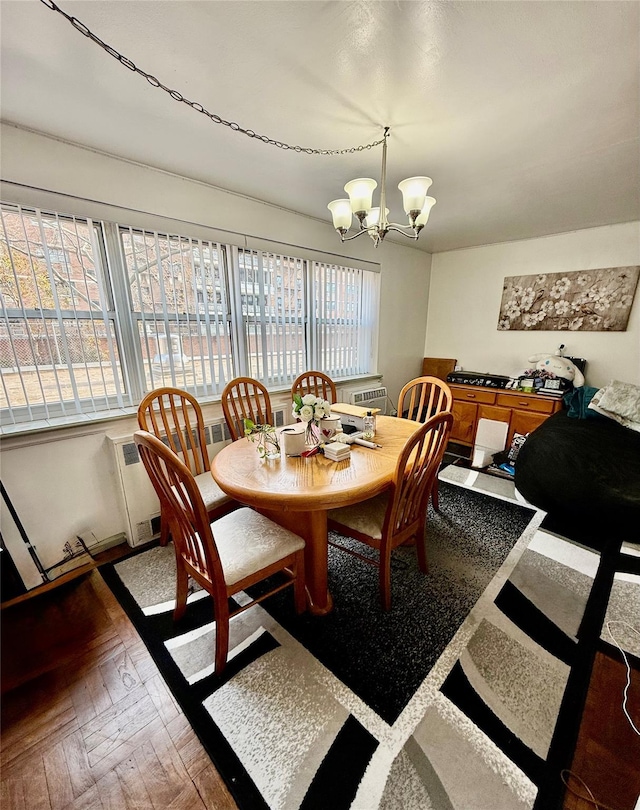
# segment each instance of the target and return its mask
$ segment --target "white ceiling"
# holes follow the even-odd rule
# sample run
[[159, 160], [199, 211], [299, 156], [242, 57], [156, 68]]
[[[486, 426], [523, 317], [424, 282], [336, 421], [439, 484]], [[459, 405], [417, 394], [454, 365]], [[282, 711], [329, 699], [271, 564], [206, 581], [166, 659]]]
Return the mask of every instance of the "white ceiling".
[[[169, 0], [58, 0], [60, 7], [149, 74], [224, 118], [288, 144], [321, 149], [340, 149], [379, 140], [384, 125], [390, 125], [387, 200], [393, 221], [404, 219], [396, 184], [406, 176], [429, 174], [437, 204], [417, 246], [433, 252], [640, 219], [640, 4], [636, 2], [481, 2], [397, 2], [293, 0]], [[330, 222], [326, 202], [343, 195], [343, 183], [357, 176], [380, 177], [381, 148], [340, 157], [298, 154], [268, 146], [213, 122], [127, 69], [38, 0], [1, 0], [2, 120], [193, 178]]]

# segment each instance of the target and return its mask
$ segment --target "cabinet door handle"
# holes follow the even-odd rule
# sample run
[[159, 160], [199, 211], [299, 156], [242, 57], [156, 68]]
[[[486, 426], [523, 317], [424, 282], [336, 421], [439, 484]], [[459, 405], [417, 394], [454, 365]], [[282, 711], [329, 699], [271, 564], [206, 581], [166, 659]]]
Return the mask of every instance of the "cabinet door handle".
[[520, 401], [518, 404], [523, 407], [529, 407], [529, 403], [525, 401]]
[[476, 397], [476, 395], [472, 393], [468, 393], [466, 397], [472, 399]]

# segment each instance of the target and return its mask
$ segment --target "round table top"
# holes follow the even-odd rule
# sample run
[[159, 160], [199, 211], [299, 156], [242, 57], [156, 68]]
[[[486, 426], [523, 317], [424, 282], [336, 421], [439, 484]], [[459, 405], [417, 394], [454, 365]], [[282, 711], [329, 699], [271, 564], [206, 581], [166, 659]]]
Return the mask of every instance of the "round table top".
[[310, 511], [331, 509], [365, 500], [376, 495], [388, 487], [392, 480], [400, 453], [408, 438], [421, 427], [420, 423], [407, 419], [377, 415], [376, 442], [383, 447], [374, 449], [352, 444], [350, 459], [335, 462], [318, 453], [307, 458], [281, 456], [275, 459], [260, 458], [256, 445], [246, 438], [239, 439], [224, 447], [213, 459], [211, 469], [214, 479], [225, 492], [242, 503], [265, 509], [289, 511]]

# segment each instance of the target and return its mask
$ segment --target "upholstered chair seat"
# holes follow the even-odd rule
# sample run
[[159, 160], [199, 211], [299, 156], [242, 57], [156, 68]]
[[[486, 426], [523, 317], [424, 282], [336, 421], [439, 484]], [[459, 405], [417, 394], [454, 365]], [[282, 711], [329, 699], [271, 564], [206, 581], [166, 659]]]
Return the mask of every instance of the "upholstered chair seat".
[[389, 502], [389, 495], [385, 492], [364, 502], [331, 510], [329, 516], [335, 522], [376, 540], [382, 540], [383, 525]]
[[[173, 619], [180, 620], [186, 612], [190, 577], [211, 595], [216, 630], [215, 639], [215, 672], [219, 675], [225, 669], [229, 646], [230, 618], [286, 587], [293, 586], [295, 611], [299, 613], [305, 609], [304, 553], [305, 543], [302, 538], [249, 508], [243, 507], [211, 521], [191, 469], [162, 440], [145, 430], [134, 432], [134, 440], [151, 481], [165, 509], [176, 553], [176, 603]], [[230, 610], [230, 597], [264, 580], [268, 580], [268, 589]]]
[[226, 585], [231, 587], [251, 575], [254, 571], [267, 568], [277, 563], [282, 559], [304, 548], [304, 541], [299, 536], [275, 523], [261, 514], [247, 507], [243, 507], [216, 520], [212, 525]]
[[453, 421], [452, 413], [444, 411], [429, 418], [406, 443], [398, 460], [391, 489], [358, 504], [333, 509], [328, 512], [328, 528], [378, 550], [377, 559], [364, 556], [351, 547], [329, 540], [330, 545], [352, 554], [364, 561], [378, 566], [380, 594], [383, 608], [388, 611], [391, 606], [391, 553], [394, 548], [409, 543], [415, 544], [419, 568], [424, 573], [428, 572], [425, 543], [425, 536], [428, 502], [447, 443]]
[[215, 481], [210, 471], [207, 471], [195, 476], [195, 482], [201, 495], [206, 508], [208, 512], [216, 511], [221, 507], [225, 505], [232, 505], [233, 499], [224, 492]]

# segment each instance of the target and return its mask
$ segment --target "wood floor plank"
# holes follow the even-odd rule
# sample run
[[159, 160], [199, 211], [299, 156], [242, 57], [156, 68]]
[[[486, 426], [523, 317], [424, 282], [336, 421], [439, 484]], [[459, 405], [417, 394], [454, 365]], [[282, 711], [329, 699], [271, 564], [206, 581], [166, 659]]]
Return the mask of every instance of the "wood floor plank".
[[69, 681], [68, 686], [69, 694], [80, 726], [84, 726], [91, 720], [95, 718], [98, 714], [87, 679], [84, 675], [77, 677], [74, 676]]
[[62, 743], [70, 775], [74, 797], [77, 798], [82, 795], [94, 785], [96, 780], [91, 772], [89, 759], [82, 731], [78, 731], [73, 734], [67, 736]]
[[58, 718], [59, 725], [55, 728], [47, 727], [40, 727], [37, 734], [33, 734], [27, 739], [21, 739], [18, 744], [2, 749], [2, 776], [9, 776], [14, 772], [23, 768], [25, 761], [41, 757], [50, 750], [69, 734], [78, 730], [78, 721], [72, 709], [70, 715], [66, 712], [63, 718]]
[[180, 710], [177, 703], [163, 679], [158, 675], [149, 679], [145, 684], [148, 692], [156, 707], [161, 718], [166, 725], [182, 713]]
[[[109, 700], [109, 705], [94, 718], [82, 726], [82, 731], [86, 741], [91, 737], [113, 721], [117, 721], [119, 716], [125, 714], [133, 708], [140, 701], [145, 699], [151, 701], [145, 686], [141, 684], [138, 687], [128, 694], [115, 704]], [[107, 691], [105, 685], [104, 690]], [[91, 750], [90, 746], [87, 750]]]
[[28, 810], [52, 810], [51, 804], [49, 798], [49, 792], [42, 757], [37, 757], [27, 772], [23, 772], [23, 786], [25, 805]]
[[[202, 810], [206, 807], [237, 810], [227, 794], [220, 806], [219, 785], [209, 772], [203, 775], [198, 788], [191, 776], [212, 768], [211, 762], [161, 677], [148, 651], [132, 625], [97, 574], [79, 580], [60, 602], [54, 590], [42, 596], [37, 612], [30, 607], [27, 625], [30, 633], [41, 634], [36, 641], [40, 656], [19, 659], [24, 632], [20, 629], [18, 611], [27, 608], [26, 602], [3, 613], [3, 621], [17, 622], [9, 636], [16, 646], [3, 644], [3, 657], [15, 656], [12, 674], [18, 684], [3, 700], [4, 767], [0, 784], [1, 810], [102, 810], [156, 810]], [[200, 795], [217, 796], [207, 805]], [[73, 632], [64, 623], [68, 612]], [[63, 644], [55, 635], [60, 631]]]
[[165, 810], [210, 810], [204, 803], [194, 784], [189, 783], [180, 794]]
[[103, 806], [97, 786], [94, 785], [82, 795], [76, 799], [65, 808], [65, 810], [102, 810]]
[[144, 684], [151, 678], [159, 674], [159, 671], [149, 652], [140, 638], [137, 643], [127, 648], [128, 653], [139, 677]]
[[54, 747], [43, 755], [43, 761], [50, 801], [52, 810], [60, 810], [75, 799], [73, 788], [62, 741]]
[[191, 779], [211, 763], [210, 759], [193, 729], [184, 715], [182, 713], [167, 725], [167, 730]]
[[99, 761], [91, 765], [91, 772], [94, 778], [97, 782], [111, 770], [115, 769], [121, 762], [133, 756], [137, 748], [145, 743], [148, 737], [164, 726], [158, 716], [151, 723], [143, 728], [136, 734], [113, 749], [109, 754]]
[[[135, 751], [135, 759], [151, 799], [154, 810], [163, 810], [173, 802], [182, 792], [182, 784], [175, 768], [171, 769], [170, 760], [163, 765], [159, 759], [156, 751], [151, 741], [149, 741]], [[170, 767], [165, 767], [166, 763]]]
[[208, 767], [203, 770], [194, 778], [194, 782], [199, 793], [206, 807], [210, 810], [237, 810], [237, 806], [221, 777], [210, 762]]
[[27, 747], [32, 743], [28, 741], [38, 738], [42, 733], [46, 734], [49, 727], [65, 721], [73, 709], [71, 698], [64, 682], [54, 673], [46, 673], [33, 680], [28, 688], [19, 688], [6, 695], [2, 702], [2, 715], [3, 743], [5, 747], [14, 747], [23, 739], [23, 746]]
[[126, 647], [134, 646], [140, 641], [139, 636], [123, 609], [98, 572], [93, 572], [92, 577], [92, 585], [96, 594], [117, 630], [117, 631]]
[[125, 650], [119, 653], [100, 666], [100, 670], [102, 674], [104, 683], [114, 704], [127, 695], [141, 683], [132, 661]]
[[86, 672], [85, 679], [87, 685], [96, 711], [96, 717], [100, 717], [113, 706], [113, 702], [105, 684], [103, 674], [100, 665], [96, 665]]
[[157, 718], [157, 712], [151, 698], [147, 695], [100, 727], [101, 728], [89, 736], [85, 736], [85, 743], [90, 763], [92, 767], [119, 747], [122, 743], [127, 741]]
[[22, 774], [18, 773], [17, 775], [5, 778], [3, 773], [3, 778], [0, 784], [0, 807], [12, 810], [27, 810], [24, 796]]
[[152, 808], [153, 804], [148, 792], [142, 775], [138, 767], [135, 756], [131, 756], [116, 766], [115, 770], [118, 776], [128, 807], [137, 808]]
[[120, 781], [115, 771], [109, 771], [95, 784], [104, 810], [125, 810], [128, 806]]

